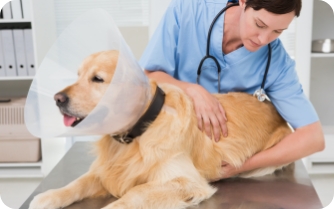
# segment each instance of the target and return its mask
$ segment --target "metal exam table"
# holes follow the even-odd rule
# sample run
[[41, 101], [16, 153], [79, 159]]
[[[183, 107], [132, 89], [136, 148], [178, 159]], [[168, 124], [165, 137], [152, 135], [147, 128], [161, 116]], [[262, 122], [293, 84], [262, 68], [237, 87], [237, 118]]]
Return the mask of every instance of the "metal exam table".
[[[264, 176], [264, 177], [248, 179], [236, 178], [222, 180], [212, 184], [219, 189], [211, 198], [203, 202], [198, 206], [188, 208], [190, 209], [319, 209], [323, 208], [319, 198], [313, 186], [305, 168], [301, 161], [296, 161], [295, 166], [283, 171], [277, 172], [273, 175]], [[89, 167], [95, 158], [90, 152], [92, 146], [91, 142], [76, 142], [68, 152], [23, 204], [19, 209], [28, 209], [30, 203], [34, 196], [48, 190], [62, 187], [66, 185], [83, 174], [88, 171]], [[110, 197], [108, 198], [84, 199], [83, 201], [75, 203], [65, 208], [67, 209], [99, 209], [116, 200], [116, 198]]]

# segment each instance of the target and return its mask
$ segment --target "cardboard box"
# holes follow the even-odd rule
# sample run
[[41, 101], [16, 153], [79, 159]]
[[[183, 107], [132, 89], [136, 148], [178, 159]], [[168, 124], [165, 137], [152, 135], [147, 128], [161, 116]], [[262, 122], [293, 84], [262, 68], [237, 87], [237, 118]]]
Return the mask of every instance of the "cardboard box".
[[32, 162], [36, 162], [40, 161], [41, 157], [41, 151], [40, 139], [36, 138], [32, 138], [30, 139], [17, 140], [13, 139], [0, 139], [0, 163], [7, 163]]
[[33, 136], [30, 133], [27, 129], [24, 122], [24, 112], [25, 98], [12, 98], [10, 102], [0, 103], [0, 163], [3, 162], [7, 163], [12, 162], [38, 162], [41, 158], [41, 143], [40, 139]]

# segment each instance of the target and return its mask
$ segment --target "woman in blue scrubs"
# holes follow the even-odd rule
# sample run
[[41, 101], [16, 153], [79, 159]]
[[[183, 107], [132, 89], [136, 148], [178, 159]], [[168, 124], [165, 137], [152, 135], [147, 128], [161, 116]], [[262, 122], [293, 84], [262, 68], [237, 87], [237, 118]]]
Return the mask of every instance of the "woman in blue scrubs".
[[206, 61], [203, 66], [199, 84], [196, 83], [198, 66], [206, 51], [207, 34], [212, 20], [221, 9], [235, 0], [172, 0], [162, 20], [147, 47], [140, 61], [141, 65], [149, 77], [161, 83], [165, 82], [173, 84], [183, 89], [193, 101], [199, 128], [211, 137], [211, 125], [215, 139], [219, 141], [220, 133], [227, 137], [226, 117], [224, 109], [210, 93], [218, 93], [218, 82], [220, 83], [220, 92], [225, 93], [233, 91], [240, 91], [253, 94], [261, 85], [268, 57], [268, 46], [269, 42], [272, 50], [271, 62], [265, 85], [265, 90], [268, 96], [280, 114], [296, 131], [283, 139], [279, 144], [248, 159], [240, 169], [222, 162], [222, 178], [226, 178], [242, 172], [262, 167], [280, 165], [289, 163], [324, 149], [324, 138], [321, 126], [317, 114], [309, 100], [305, 96], [295, 70], [295, 63], [286, 52], [278, 37], [289, 25], [295, 16], [299, 17], [301, 6], [301, 0], [239, 0], [239, 6], [230, 7], [216, 22], [212, 31], [210, 46], [210, 52], [218, 61], [221, 68], [221, 76], [219, 82], [216, 64], [211, 61]]

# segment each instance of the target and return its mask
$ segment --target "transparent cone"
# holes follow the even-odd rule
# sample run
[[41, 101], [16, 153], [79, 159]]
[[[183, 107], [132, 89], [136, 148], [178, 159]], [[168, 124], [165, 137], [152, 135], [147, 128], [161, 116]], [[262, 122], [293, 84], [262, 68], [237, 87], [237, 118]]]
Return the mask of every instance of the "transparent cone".
[[[111, 16], [105, 10], [99, 9], [95, 9], [86, 13], [74, 21], [61, 35], [49, 51], [38, 69], [29, 91], [25, 108], [25, 122], [28, 129], [32, 134], [38, 137], [54, 137], [69, 136], [115, 134], [128, 129], [137, 121], [143, 112], [146, 104], [151, 96], [150, 91], [149, 82], [143, 71], [137, 62], [128, 46], [123, 39]], [[54, 99], [54, 95], [66, 87], [75, 83], [78, 78], [77, 72], [84, 59], [90, 55], [99, 52], [109, 50], [115, 50], [119, 51], [119, 57], [115, 73], [111, 82], [102, 98], [92, 112], [82, 121], [74, 127], [68, 127], [64, 125], [63, 116], [60, 112]]]

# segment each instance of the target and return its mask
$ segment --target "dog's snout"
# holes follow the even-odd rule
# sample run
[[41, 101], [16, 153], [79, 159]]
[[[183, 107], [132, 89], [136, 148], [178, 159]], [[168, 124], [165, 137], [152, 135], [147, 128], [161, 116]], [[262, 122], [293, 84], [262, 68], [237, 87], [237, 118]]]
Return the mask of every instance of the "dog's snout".
[[54, 100], [55, 100], [58, 107], [62, 107], [61, 106], [63, 107], [68, 104], [69, 100], [68, 96], [64, 93], [60, 92], [62, 93], [58, 93], [54, 96]]

